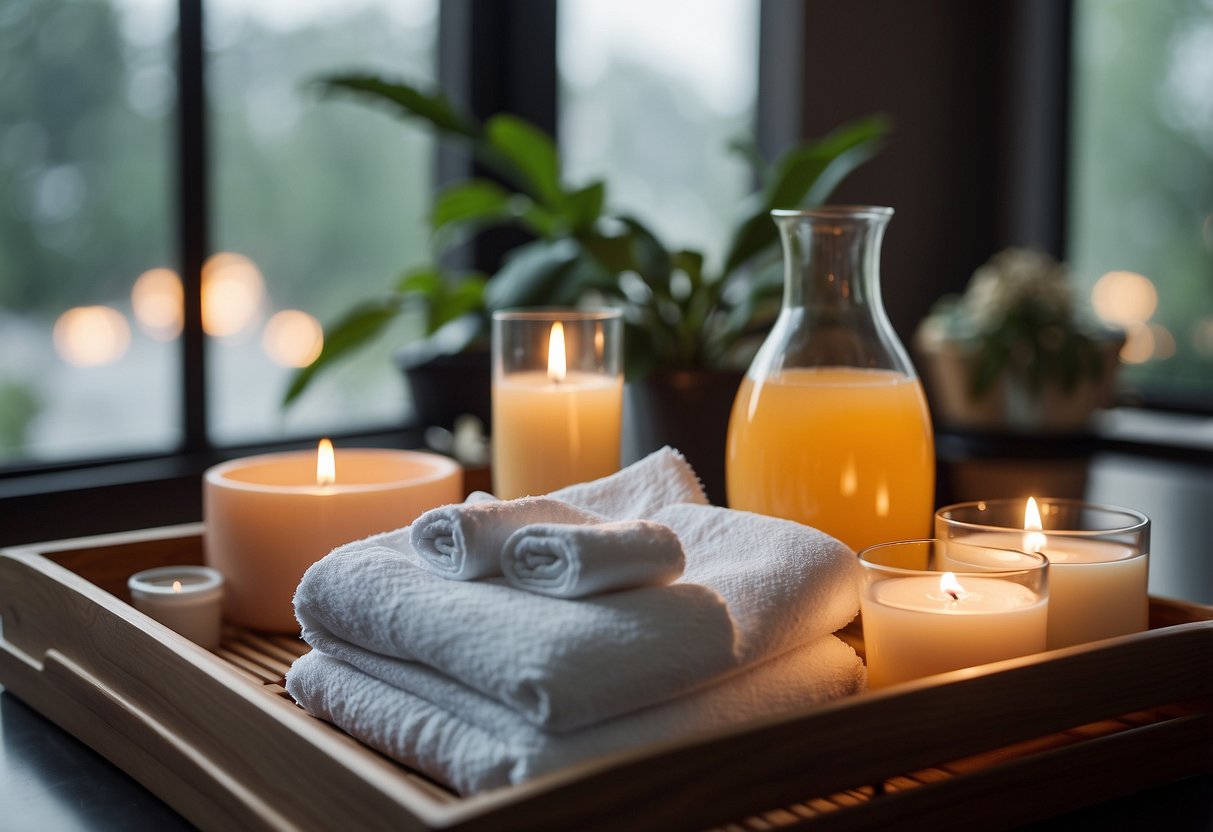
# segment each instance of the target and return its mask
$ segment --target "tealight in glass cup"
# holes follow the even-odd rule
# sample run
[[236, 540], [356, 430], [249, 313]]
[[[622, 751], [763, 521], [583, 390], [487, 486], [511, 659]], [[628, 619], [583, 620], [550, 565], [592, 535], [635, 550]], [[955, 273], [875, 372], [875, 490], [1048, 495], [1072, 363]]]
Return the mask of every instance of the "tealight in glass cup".
[[493, 485], [495, 494], [503, 499], [543, 494], [565, 486], [606, 476], [619, 470], [623, 380], [622, 365], [622, 320], [620, 310], [533, 309], [500, 311], [493, 314], [492, 333]]
[[1053, 649], [1144, 631], [1148, 626], [1148, 563], [1150, 520], [1144, 514], [1128, 509], [1061, 498], [977, 500], [939, 508], [935, 516], [935, 535], [949, 545], [992, 546], [1044, 554], [1050, 562], [1050, 610], [1048, 648]]
[[926, 676], [1040, 652], [1045, 649], [1049, 598], [1049, 563], [1042, 555], [958, 544], [945, 550], [939, 540], [915, 540], [875, 545], [858, 553], [862, 575], [861, 610], [870, 688], [879, 688]]

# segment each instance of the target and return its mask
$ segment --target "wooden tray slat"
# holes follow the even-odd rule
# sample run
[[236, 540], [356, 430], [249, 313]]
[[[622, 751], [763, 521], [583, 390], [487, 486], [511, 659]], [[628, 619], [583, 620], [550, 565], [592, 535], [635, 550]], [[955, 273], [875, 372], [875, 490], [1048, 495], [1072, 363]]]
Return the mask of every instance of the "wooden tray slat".
[[[460, 799], [302, 712], [280, 686], [287, 667], [308, 648], [296, 639], [226, 627], [219, 655], [205, 652], [124, 604], [126, 576], [141, 568], [201, 561], [201, 528], [197, 525], [11, 550], [0, 558], [0, 678], [13, 692], [120, 765], [201, 827], [217, 829], [596, 829], [849, 829], [867, 825], [910, 826], [930, 815], [932, 827], [961, 816], [968, 822], [1021, 823], [1188, 774], [1213, 770], [1213, 609], [1152, 599], [1151, 632], [948, 674], [803, 710], [777, 719], [600, 759], [509, 788]], [[1160, 764], [1130, 777], [1144, 749]], [[1067, 788], [1049, 790], [1049, 771], [1066, 778]], [[843, 637], [862, 650], [862, 632], [850, 627]], [[1032, 800], [1006, 800], [1008, 794], [1031, 794]]]

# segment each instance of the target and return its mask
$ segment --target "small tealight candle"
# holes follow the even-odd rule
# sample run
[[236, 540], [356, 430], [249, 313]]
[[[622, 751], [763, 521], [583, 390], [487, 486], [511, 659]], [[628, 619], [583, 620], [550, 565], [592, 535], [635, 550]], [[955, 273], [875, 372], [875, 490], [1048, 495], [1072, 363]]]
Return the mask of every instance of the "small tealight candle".
[[294, 591], [308, 567], [342, 544], [407, 526], [424, 511], [462, 499], [462, 468], [453, 460], [436, 454], [386, 449], [343, 449], [336, 454], [326, 439], [316, 451], [285, 452], [234, 460], [209, 469], [204, 476], [204, 547], [207, 564], [219, 570], [226, 578], [225, 617], [232, 622], [254, 629], [278, 632], [299, 632], [292, 605]]
[[1054, 649], [1145, 630], [1148, 625], [1148, 559], [1150, 520], [1143, 514], [1127, 509], [1086, 503], [1075, 500], [1030, 498], [1026, 501], [1009, 499], [968, 502], [942, 508], [936, 514], [936, 536], [951, 543], [1006, 548], [1043, 554], [1050, 562], [1050, 602], [1048, 648]]
[[938, 571], [943, 559], [936, 540], [920, 540], [883, 544], [867, 548], [858, 555], [865, 583], [861, 595], [861, 612], [870, 688], [878, 688], [925, 676], [1039, 652], [1045, 649], [1048, 602], [1048, 563], [1041, 555], [984, 549], [969, 552], [964, 560], [974, 572]]
[[620, 357], [621, 323], [620, 311], [522, 310], [493, 313], [493, 484], [495, 494], [503, 499], [542, 494], [575, 483], [596, 479], [613, 473], [619, 469], [623, 381]]
[[223, 594], [223, 577], [216, 570], [201, 566], [168, 566], [141, 571], [128, 578], [128, 587], [134, 607], [205, 649], [212, 650], [219, 646], [222, 626], [221, 605]]

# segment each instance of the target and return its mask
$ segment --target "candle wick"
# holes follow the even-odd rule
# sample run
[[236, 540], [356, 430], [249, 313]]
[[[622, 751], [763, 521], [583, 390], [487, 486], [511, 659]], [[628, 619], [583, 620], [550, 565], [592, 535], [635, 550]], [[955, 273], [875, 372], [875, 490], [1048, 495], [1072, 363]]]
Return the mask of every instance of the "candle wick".
[[951, 589], [946, 589], [945, 592], [951, 597], [954, 602], [959, 600], [959, 594], [955, 591]]

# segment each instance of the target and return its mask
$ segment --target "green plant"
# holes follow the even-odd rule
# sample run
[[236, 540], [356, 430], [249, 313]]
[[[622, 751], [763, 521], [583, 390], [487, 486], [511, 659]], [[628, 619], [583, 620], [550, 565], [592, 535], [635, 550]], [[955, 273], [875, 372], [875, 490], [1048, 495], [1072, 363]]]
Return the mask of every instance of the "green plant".
[[974, 357], [968, 382], [968, 393], [974, 401], [988, 394], [1004, 374], [1016, 379], [1036, 398], [1050, 385], [1068, 394], [1074, 392], [1083, 380], [1097, 381], [1105, 370], [1103, 346], [1119, 334], [1084, 318], [1076, 306], [1066, 267], [1044, 252], [1023, 248], [1011, 248], [1001, 251], [975, 271], [962, 296], [948, 295], [936, 303], [923, 325], [925, 336], [933, 341], [948, 340], [964, 344]]
[[[283, 404], [295, 399], [315, 374], [382, 333], [391, 320], [408, 309], [422, 309], [428, 335], [470, 318], [461, 346], [483, 334], [492, 310], [522, 306], [571, 305], [591, 295], [624, 308], [627, 374], [631, 379], [658, 370], [723, 367], [742, 361], [746, 345], [766, 329], [777, 310], [783, 280], [776, 260], [778, 235], [769, 210], [819, 204], [844, 176], [875, 153], [890, 129], [884, 118], [870, 117], [844, 125], [823, 138], [795, 146], [769, 165], [750, 143], [734, 147], [752, 161], [761, 186], [747, 201], [721, 267], [710, 272], [700, 251], [668, 249], [638, 218], [606, 212], [606, 183], [597, 180], [575, 188], [564, 181], [555, 142], [544, 131], [516, 116], [500, 113], [480, 123], [448, 101], [445, 96], [371, 76], [337, 76], [319, 81], [322, 93], [358, 96], [431, 128], [444, 140], [460, 147], [495, 178], [474, 178], [445, 187], [436, 195], [431, 215], [436, 249], [435, 264], [403, 276], [390, 294], [361, 302], [326, 330], [325, 347], [316, 362], [294, 375]], [[495, 274], [455, 273], [441, 266], [441, 253], [453, 243], [492, 225], [520, 226], [534, 238], [513, 250]]]

